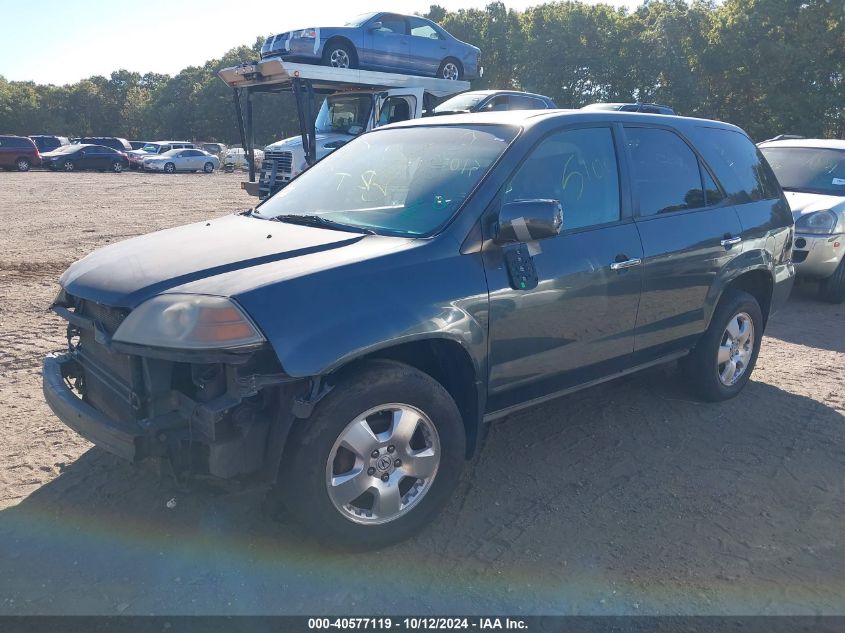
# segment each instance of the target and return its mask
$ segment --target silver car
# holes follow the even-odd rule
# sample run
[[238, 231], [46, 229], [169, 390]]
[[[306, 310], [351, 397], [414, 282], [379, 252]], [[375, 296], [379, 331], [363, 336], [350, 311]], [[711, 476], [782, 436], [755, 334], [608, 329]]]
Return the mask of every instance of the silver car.
[[759, 146], [785, 192], [795, 219], [795, 237], [793, 257], [799, 276], [820, 281], [820, 298], [831, 303], [842, 303], [845, 299], [845, 141], [821, 139], [795, 139], [762, 142]]
[[206, 173], [211, 173], [221, 165], [218, 157], [199, 149], [174, 149], [161, 154], [144, 158], [143, 163], [143, 169], [151, 171], [162, 171], [166, 173], [173, 173], [180, 171], [196, 172], [201, 170]]

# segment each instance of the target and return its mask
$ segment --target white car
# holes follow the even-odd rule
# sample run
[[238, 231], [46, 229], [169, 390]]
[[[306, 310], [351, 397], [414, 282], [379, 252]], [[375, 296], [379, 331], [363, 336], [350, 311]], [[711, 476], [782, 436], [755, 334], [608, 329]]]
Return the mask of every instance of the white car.
[[[223, 161], [224, 166], [243, 169], [248, 169], [248, 162], [245, 150], [241, 146], [227, 149]], [[256, 168], [260, 169], [264, 156], [264, 151], [258, 149], [254, 149], [254, 159]]]
[[158, 155], [144, 158], [143, 163], [143, 169], [151, 171], [162, 171], [166, 173], [174, 173], [178, 171], [185, 171], [196, 172], [201, 170], [206, 173], [211, 173], [220, 166], [220, 162], [217, 157], [202, 150], [196, 149], [173, 149]]
[[793, 258], [799, 276], [820, 281], [820, 298], [831, 303], [842, 303], [845, 299], [845, 141], [818, 139], [770, 140], [759, 144], [759, 148], [771, 166], [787, 197], [795, 220], [795, 235]]

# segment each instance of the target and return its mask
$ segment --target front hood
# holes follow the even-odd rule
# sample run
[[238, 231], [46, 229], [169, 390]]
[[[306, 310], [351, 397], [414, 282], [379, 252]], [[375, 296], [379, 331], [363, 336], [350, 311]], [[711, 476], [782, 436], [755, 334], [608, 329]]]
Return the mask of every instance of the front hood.
[[785, 195], [795, 220], [804, 215], [814, 212], [824, 210], [830, 210], [839, 211], [845, 209], [845, 197], [829, 195], [800, 192], [786, 191]]
[[[297, 275], [308, 274], [307, 266], [325, 266], [333, 261], [356, 259], [359, 254], [349, 253], [339, 257], [340, 252], [360, 243], [392, 245], [404, 240], [274, 222], [240, 215], [233, 215], [165, 230], [137, 237], [99, 249], [71, 265], [60, 279], [61, 286], [72, 295], [114, 307], [133, 308], [148, 298], [177, 287], [183, 289], [199, 281], [204, 288], [213, 286], [214, 291], [209, 293], [229, 296], [257, 287], [259, 276], [253, 275], [254, 270], [267, 268], [267, 264], [275, 264], [273, 278], [278, 280], [295, 269]], [[304, 270], [302, 262], [309, 262]]]
[[[302, 149], [302, 140], [301, 136], [294, 136], [289, 138], [279, 141], [265, 147], [263, 151], [280, 151], [298, 149]], [[335, 141], [349, 141], [356, 137], [352, 135], [334, 132], [335, 133], [319, 133], [315, 135], [315, 141], [318, 148], [327, 143]]]

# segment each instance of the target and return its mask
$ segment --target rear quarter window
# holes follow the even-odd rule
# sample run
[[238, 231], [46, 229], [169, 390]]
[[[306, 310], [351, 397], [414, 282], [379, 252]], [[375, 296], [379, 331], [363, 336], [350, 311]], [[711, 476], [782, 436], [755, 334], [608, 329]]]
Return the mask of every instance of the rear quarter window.
[[699, 151], [714, 171], [716, 176], [726, 191], [730, 201], [735, 204], [740, 204], [781, 197], [781, 189], [770, 167], [752, 141], [742, 133], [727, 129], [707, 127], [699, 127], [695, 129], [694, 140]]

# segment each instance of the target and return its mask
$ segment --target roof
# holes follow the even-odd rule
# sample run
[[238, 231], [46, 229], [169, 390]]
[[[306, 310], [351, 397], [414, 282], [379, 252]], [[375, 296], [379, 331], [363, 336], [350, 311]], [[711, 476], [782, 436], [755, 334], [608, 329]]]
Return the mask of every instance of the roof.
[[786, 140], [769, 141], [760, 143], [758, 147], [782, 147], [805, 148], [830, 149], [845, 150], [845, 140], [835, 139], [784, 139]]
[[377, 128], [378, 130], [387, 128], [400, 127], [428, 126], [456, 124], [470, 125], [487, 124], [516, 125], [526, 128], [551, 119], [560, 119], [562, 123], [590, 123], [613, 122], [628, 123], [639, 122], [673, 126], [680, 130], [696, 127], [717, 127], [744, 133], [740, 128], [724, 122], [672, 115], [638, 113], [607, 110], [576, 110], [548, 109], [546, 110], [532, 110], [470, 113], [429, 117], [401, 122]]
[[396, 73], [391, 73], [287, 62], [276, 57], [222, 69], [217, 74], [226, 84], [233, 88], [248, 88], [269, 91], [284, 91], [291, 90], [292, 80], [296, 78], [311, 80], [316, 92], [333, 92], [346, 89], [409, 88], [421, 88], [426, 92], [438, 97], [447, 97], [468, 90], [471, 84], [466, 81], [456, 81]]

